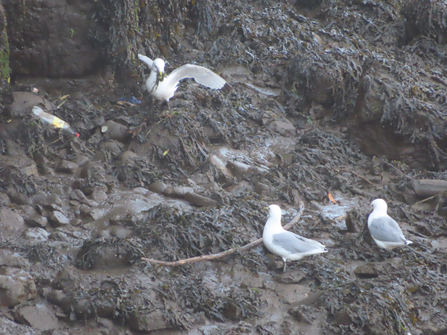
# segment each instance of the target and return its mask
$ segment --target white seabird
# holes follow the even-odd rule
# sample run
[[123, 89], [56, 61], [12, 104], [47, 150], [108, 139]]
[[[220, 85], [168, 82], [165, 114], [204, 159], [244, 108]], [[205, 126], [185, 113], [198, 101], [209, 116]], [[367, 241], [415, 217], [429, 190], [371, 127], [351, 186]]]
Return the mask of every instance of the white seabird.
[[401, 246], [413, 243], [412, 241], [406, 239], [396, 221], [387, 214], [387, 203], [382, 199], [376, 199], [370, 204], [374, 207], [368, 218], [368, 228], [373, 239], [380, 248], [391, 249]]
[[279, 206], [275, 205], [269, 205], [269, 217], [265, 225], [263, 233], [263, 242], [269, 251], [283, 258], [284, 264], [283, 273], [286, 269], [286, 260], [298, 260], [305, 256], [316, 254], [324, 253], [328, 252], [325, 246], [317, 241], [305, 238], [294, 233], [284, 230], [281, 224], [281, 210]]
[[162, 59], [157, 58], [154, 61], [144, 55], [138, 54], [139, 59], [147, 64], [151, 70], [151, 72], [146, 82], [146, 85], [149, 93], [156, 99], [166, 101], [168, 102], [173, 96], [181, 80], [188, 78], [193, 78], [198, 83], [212, 89], [220, 89], [227, 83], [224, 79], [212, 71], [204, 67], [190, 64], [184, 65], [174, 70], [167, 76], [164, 71], [165, 63]]

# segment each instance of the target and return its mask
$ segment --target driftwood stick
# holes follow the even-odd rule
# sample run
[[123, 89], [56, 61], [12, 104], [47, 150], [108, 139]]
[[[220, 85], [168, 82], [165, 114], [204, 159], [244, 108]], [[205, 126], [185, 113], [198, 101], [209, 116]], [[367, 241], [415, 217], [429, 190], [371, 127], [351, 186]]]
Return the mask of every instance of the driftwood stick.
[[[242, 247], [238, 248], [233, 248], [216, 254], [206, 255], [184, 259], [177, 261], [170, 262], [162, 261], [155, 260], [143, 257], [141, 259], [146, 261], [152, 263], [158, 264], [166, 266], [176, 266], [208, 260], [212, 260], [222, 258], [226, 256], [230, 255], [236, 252], [240, 252], [248, 250], [258, 245], [262, 242], [262, 237]], [[304, 204], [301, 200], [299, 203], [299, 209], [297, 215], [286, 225], [283, 228], [287, 230], [291, 228], [295, 224], [298, 222], [304, 210]]]

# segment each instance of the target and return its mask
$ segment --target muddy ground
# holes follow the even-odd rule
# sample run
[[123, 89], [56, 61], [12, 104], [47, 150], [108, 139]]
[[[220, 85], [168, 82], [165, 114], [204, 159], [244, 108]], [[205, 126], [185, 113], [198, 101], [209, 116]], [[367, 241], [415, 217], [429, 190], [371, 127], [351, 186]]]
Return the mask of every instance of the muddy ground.
[[[444, 1], [177, 1], [23, 1], [0, 1], [0, 35], [9, 38], [0, 45], [1, 66], [0, 163], [0, 333], [5, 334], [391, 334], [447, 334], [446, 200], [447, 136], [446, 8]], [[292, 231], [324, 243], [330, 252], [289, 263], [284, 274], [281, 259], [271, 254], [262, 245], [212, 261], [204, 261], [173, 267], [149, 262], [141, 257], [168, 262], [217, 253], [245, 245], [261, 237], [267, 215], [266, 206], [275, 203], [283, 208], [283, 225], [297, 215], [301, 201], [306, 208]], [[168, 60], [167, 72], [187, 62], [203, 65], [220, 74], [229, 84], [220, 91], [212, 91], [191, 81], [183, 81], [168, 107], [150, 98], [143, 85], [150, 71], [135, 57], [139, 53]], [[396, 251], [379, 250], [365, 229], [372, 199], [380, 197], [388, 201], [390, 215], [396, 219], [413, 245]], [[69, 123], [80, 137], [60, 132], [30, 116], [36, 104]], [[141, 104], [124, 102], [134, 96]]]

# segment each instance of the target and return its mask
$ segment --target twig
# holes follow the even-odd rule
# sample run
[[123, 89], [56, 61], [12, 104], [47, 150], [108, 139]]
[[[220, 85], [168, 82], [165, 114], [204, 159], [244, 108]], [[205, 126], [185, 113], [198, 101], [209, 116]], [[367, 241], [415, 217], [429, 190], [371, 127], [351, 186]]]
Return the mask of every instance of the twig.
[[416, 180], [415, 178], [411, 177], [404, 173], [400, 170], [390, 163], [386, 162], [383, 162], [393, 168], [401, 174], [406, 177], [412, 180]]
[[[234, 248], [215, 254], [194, 257], [177, 261], [171, 262], [160, 261], [147, 258], [143, 257], [141, 259], [146, 261], [152, 263], [158, 264], [166, 266], [176, 266], [208, 260], [212, 260], [222, 258], [226, 256], [230, 255], [236, 252], [240, 252], [248, 250], [258, 245], [262, 242], [262, 238], [259, 239], [244, 246], [239, 248]], [[301, 200], [299, 203], [299, 209], [297, 214], [288, 224], [283, 227], [286, 230], [290, 229], [296, 222], [298, 222], [304, 210], [304, 204]]]
[[371, 185], [374, 185], [370, 180], [363, 176], [353, 171], [351, 171], [346, 168], [341, 168], [338, 170], [341, 170], [349, 172], [352, 174], [353, 174], [362, 179]]
[[417, 205], [421, 203], [423, 203], [439, 196], [442, 196], [443, 194], [447, 192], [447, 191], [444, 191], [440, 192], [434, 195], [419, 201], [413, 204], [413, 205]]

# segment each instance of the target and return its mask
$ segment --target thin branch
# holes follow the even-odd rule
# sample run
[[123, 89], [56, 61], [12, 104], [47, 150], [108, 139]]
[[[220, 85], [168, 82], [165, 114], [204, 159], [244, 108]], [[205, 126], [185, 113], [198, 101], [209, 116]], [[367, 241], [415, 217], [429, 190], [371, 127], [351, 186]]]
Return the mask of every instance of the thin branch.
[[[262, 238], [259, 239], [239, 248], [234, 248], [215, 254], [194, 257], [177, 261], [171, 262], [160, 261], [147, 258], [143, 257], [141, 259], [146, 261], [152, 263], [158, 264], [166, 266], [176, 266], [208, 260], [212, 260], [222, 258], [226, 256], [230, 255], [236, 252], [242, 252], [250, 249], [262, 243]], [[290, 229], [292, 226], [298, 222], [304, 210], [304, 204], [301, 200], [299, 203], [299, 209], [297, 214], [288, 224], [283, 227], [286, 230]]]

